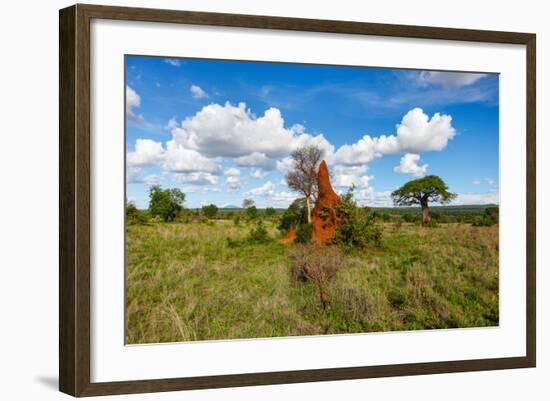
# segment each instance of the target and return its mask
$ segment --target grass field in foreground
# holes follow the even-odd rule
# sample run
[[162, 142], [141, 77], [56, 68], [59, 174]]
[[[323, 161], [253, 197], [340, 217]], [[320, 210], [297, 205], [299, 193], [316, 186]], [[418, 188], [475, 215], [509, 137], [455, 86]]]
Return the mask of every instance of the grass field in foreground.
[[298, 282], [291, 277], [288, 254], [294, 245], [284, 245], [277, 242], [280, 236], [275, 223], [266, 223], [272, 240], [265, 245], [237, 241], [246, 237], [253, 225], [235, 225], [229, 220], [217, 220], [206, 223], [160, 223], [128, 226], [126, 234], [126, 289], [127, 343], [145, 343], [346, 333], [444, 328], [498, 326], [498, 226], [478, 227], [460, 223], [442, 224], [433, 229], [411, 224], [395, 225], [389, 222], [383, 225], [383, 243], [381, 249], [347, 253], [342, 267], [330, 286], [330, 308], [323, 310], [320, 304], [317, 288], [309, 282]]

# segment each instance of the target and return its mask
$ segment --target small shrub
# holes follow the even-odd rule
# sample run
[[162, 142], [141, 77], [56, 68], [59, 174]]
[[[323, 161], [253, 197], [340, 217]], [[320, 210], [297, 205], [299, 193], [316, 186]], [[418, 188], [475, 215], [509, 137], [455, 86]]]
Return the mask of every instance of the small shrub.
[[267, 209], [266, 207], [264, 214], [265, 212], [265, 217], [268, 219], [273, 219], [276, 215], [277, 214], [276, 210], [272, 207], [268, 207]]
[[295, 242], [298, 243], [302, 244], [306, 244], [311, 242], [313, 228], [313, 224], [303, 223], [297, 226], [297, 228]]
[[141, 224], [145, 224], [149, 222], [149, 217], [146, 211], [142, 211], [137, 208], [133, 203], [128, 203], [126, 207], [126, 222], [128, 225]]
[[499, 208], [497, 207], [489, 207], [485, 209], [484, 214], [485, 215], [489, 217], [493, 220], [494, 224], [498, 224], [499, 222]]
[[226, 240], [226, 244], [228, 248], [237, 248], [239, 245], [240, 247], [240, 241], [235, 239], [229, 238], [231, 237], [227, 237]]
[[262, 221], [260, 220], [256, 225], [249, 233], [249, 234], [247, 238], [248, 242], [253, 243], [264, 243], [269, 242], [270, 239], [267, 230], [264, 225]]
[[254, 205], [247, 207], [245, 210], [246, 217], [248, 221], [252, 221], [258, 219], [259, 215], [259, 212], [256, 206]]
[[499, 219], [499, 209], [496, 207], [489, 207], [484, 210], [484, 214], [480, 217], [476, 217], [471, 225], [480, 227], [485, 226], [491, 226], [498, 223]]
[[385, 212], [381, 214], [380, 217], [384, 222], [389, 222], [391, 219], [391, 215], [389, 213]]
[[494, 225], [494, 223], [491, 219], [486, 216], [481, 216], [483, 217], [476, 217], [473, 222], [472, 225], [476, 227], [485, 227]]
[[319, 245], [299, 245], [294, 247], [291, 251], [289, 255], [291, 262], [291, 277], [297, 281], [304, 282], [308, 281], [314, 284], [318, 288], [321, 303], [323, 310], [330, 306], [330, 285], [333, 279], [342, 267], [344, 258], [341, 252], [337, 247], [331, 246], [320, 246]]
[[398, 232], [401, 228], [403, 223], [403, 219], [401, 217], [397, 216], [397, 218], [395, 218], [393, 225], [393, 232]]
[[430, 220], [422, 226], [430, 228], [435, 228], [439, 226], [438, 221], [434, 219], [430, 219]]
[[233, 222], [235, 226], [239, 226], [241, 221], [241, 215], [239, 214], [235, 214], [233, 218]]

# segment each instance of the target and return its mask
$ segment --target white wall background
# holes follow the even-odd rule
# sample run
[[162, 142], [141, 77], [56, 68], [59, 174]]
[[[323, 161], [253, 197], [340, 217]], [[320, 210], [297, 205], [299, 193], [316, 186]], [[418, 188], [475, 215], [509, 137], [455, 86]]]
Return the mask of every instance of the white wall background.
[[[0, 270], [0, 398], [10, 400], [46, 400], [69, 399], [57, 391], [58, 226], [57, 222], [58, 160], [58, 9], [72, 4], [62, 0], [34, 1], [5, 2], [0, 19], [1, 60], [0, 65]], [[367, 2], [344, 0], [333, 2], [282, 0], [266, 2], [250, 0], [217, 1], [213, 0], [102, 1], [95, 3], [134, 6], [377, 22], [533, 32], [537, 33], [538, 146], [538, 367], [532, 369], [288, 385], [110, 397], [101, 399], [156, 400], [258, 400], [303, 399], [332, 400], [344, 397], [349, 400], [362, 399], [463, 400], [467, 399], [546, 400], [550, 394], [547, 382], [550, 372], [550, 349], [545, 341], [548, 337], [550, 296], [544, 290], [548, 275], [544, 269], [550, 259], [547, 243], [549, 213], [543, 202], [550, 193], [546, 171], [550, 171], [550, 160], [544, 153], [550, 150], [549, 122], [544, 113], [550, 106], [548, 86], [550, 28], [544, 2], [532, 0], [514, 1], [478, 1], [464, 0], [447, 4], [434, 0]]]

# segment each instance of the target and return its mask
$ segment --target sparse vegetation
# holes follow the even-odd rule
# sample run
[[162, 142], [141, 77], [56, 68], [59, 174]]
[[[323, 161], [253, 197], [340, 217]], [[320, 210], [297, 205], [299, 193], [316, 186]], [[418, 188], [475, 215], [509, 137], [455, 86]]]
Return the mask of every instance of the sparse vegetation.
[[302, 223], [297, 226], [296, 234], [295, 243], [302, 244], [307, 244], [311, 242], [312, 236], [313, 227], [312, 224], [310, 224], [306, 222], [307, 223]]
[[315, 285], [319, 292], [320, 301], [324, 311], [330, 306], [330, 286], [334, 278], [343, 265], [343, 257], [339, 249], [333, 246], [328, 248], [324, 246], [314, 245], [302, 245], [294, 247], [291, 251], [289, 256], [291, 261], [291, 277], [300, 282], [309, 281]]

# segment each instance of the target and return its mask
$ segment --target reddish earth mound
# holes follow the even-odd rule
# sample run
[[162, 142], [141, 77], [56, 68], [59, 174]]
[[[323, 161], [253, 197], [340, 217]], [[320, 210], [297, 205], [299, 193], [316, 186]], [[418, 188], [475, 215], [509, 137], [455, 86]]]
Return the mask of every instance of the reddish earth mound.
[[325, 243], [333, 236], [338, 224], [338, 219], [336, 211], [336, 207], [340, 204], [340, 198], [331, 186], [328, 168], [324, 159], [319, 167], [318, 176], [318, 197], [313, 212], [313, 230], [312, 239], [316, 242], [321, 243]]
[[295, 240], [296, 236], [296, 228], [291, 228], [286, 234], [284, 238], [282, 238], [279, 242], [283, 244], [287, 244], [291, 243]]

